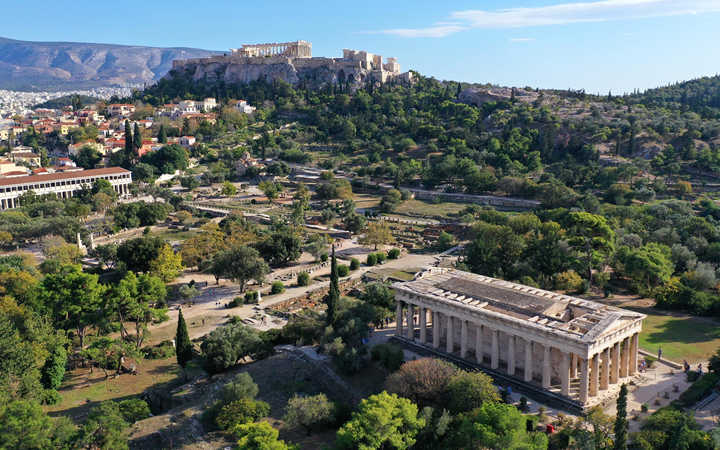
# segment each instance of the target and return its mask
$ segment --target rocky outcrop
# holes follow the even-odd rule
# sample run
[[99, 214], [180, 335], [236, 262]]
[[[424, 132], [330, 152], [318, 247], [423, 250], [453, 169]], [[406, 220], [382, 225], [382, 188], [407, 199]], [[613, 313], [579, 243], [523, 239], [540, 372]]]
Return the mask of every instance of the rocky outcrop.
[[[494, 102], [509, 101], [513, 95], [513, 88], [493, 87], [471, 87], [460, 92], [458, 99], [460, 102], [479, 107], [488, 102]], [[537, 92], [523, 89], [515, 89], [514, 95], [516, 100], [524, 102], [531, 102], [536, 100], [539, 95]]]
[[263, 58], [246, 58], [234, 56], [217, 56], [208, 58], [175, 61], [173, 68], [165, 78], [182, 77], [195, 81], [235, 83], [247, 83], [257, 80], [281, 80], [293, 85], [303, 84], [313, 87], [320, 87], [330, 84], [346, 83], [352, 88], [359, 88], [370, 82], [381, 83], [392, 81], [407, 82], [412, 79], [410, 73], [399, 73], [382, 70], [364, 68], [360, 62], [338, 58], [294, 58], [278, 56]]

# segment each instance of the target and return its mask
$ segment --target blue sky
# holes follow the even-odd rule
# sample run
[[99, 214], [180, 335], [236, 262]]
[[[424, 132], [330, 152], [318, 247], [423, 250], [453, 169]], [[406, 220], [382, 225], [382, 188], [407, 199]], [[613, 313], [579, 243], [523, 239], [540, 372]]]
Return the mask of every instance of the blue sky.
[[720, 0], [478, 0], [444, 1], [414, 0], [317, 1], [175, 0], [127, 0], [122, 2], [35, 0], [30, 8], [27, 2], [5, 2], [0, 13], [0, 36], [24, 40], [98, 42], [138, 45], [195, 47], [222, 50], [248, 43], [304, 39], [312, 42], [314, 56], [340, 56], [343, 48], [363, 49], [386, 56], [397, 56], [404, 71], [410, 68], [438, 78], [519, 86], [584, 89], [594, 93], [621, 92], [647, 88], [700, 76], [720, 73]]

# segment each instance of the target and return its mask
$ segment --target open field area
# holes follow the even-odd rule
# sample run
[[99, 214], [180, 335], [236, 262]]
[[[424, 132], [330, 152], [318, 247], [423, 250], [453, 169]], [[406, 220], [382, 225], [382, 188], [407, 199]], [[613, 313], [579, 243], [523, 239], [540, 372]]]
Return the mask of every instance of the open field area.
[[438, 203], [412, 199], [405, 201], [395, 209], [394, 213], [396, 214], [416, 216], [443, 217], [448, 218], [462, 211], [468, 205], [461, 203], [440, 202]]
[[79, 368], [67, 373], [63, 384], [59, 390], [62, 400], [57, 404], [46, 407], [47, 411], [53, 414], [64, 414], [76, 420], [82, 419], [92, 407], [105, 400], [120, 400], [140, 394], [147, 388], [176, 379], [180, 373], [180, 369], [174, 358], [159, 360], [143, 360], [139, 363], [137, 375], [124, 374], [117, 377], [111, 376], [105, 377], [103, 370], [95, 368], [91, 374], [89, 368]]
[[659, 313], [652, 310], [637, 310], [648, 315], [643, 324], [643, 330], [640, 336], [640, 348], [655, 354], [660, 346], [664, 357], [679, 362], [686, 360], [690, 362], [704, 362], [720, 348], [720, 324], [713, 319], [681, 315], [668, 315]]

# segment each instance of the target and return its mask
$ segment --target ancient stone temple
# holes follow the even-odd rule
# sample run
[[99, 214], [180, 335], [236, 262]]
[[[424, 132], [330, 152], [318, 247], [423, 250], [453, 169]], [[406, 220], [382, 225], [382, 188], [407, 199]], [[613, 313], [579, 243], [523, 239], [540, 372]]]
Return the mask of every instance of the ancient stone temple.
[[291, 57], [308, 58], [312, 57], [312, 44], [309, 42], [300, 40], [300, 41], [281, 43], [275, 43], [257, 44], [245, 45], [239, 49], [231, 49], [231, 54], [247, 57], [283, 56]]
[[638, 337], [645, 315], [582, 299], [488, 277], [446, 268], [430, 268], [418, 274], [413, 281], [393, 283], [397, 302], [396, 335], [452, 357], [457, 357], [495, 373], [506, 374], [521, 385], [546, 391], [581, 409], [586, 409], [601, 400], [604, 394], [614, 391], [636, 373], [638, 365]]
[[361, 88], [369, 83], [378, 84], [392, 82], [411, 83], [413, 79], [412, 72], [401, 72], [398, 60], [392, 57], [384, 58], [380, 55], [360, 50], [344, 49], [342, 58], [313, 57], [311, 42], [300, 40], [293, 42], [253, 44], [244, 45], [238, 49], [231, 49], [230, 54], [218, 55], [209, 57], [173, 61], [173, 68], [165, 77], [170, 78], [178, 76], [197, 81], [235, 83], [248, 83], [259, 79], [272, 80], [281, 80], [293, 85], [301, 84], [311, 87], [320, 87], [332, 84], [340, 84], [353, 90]]

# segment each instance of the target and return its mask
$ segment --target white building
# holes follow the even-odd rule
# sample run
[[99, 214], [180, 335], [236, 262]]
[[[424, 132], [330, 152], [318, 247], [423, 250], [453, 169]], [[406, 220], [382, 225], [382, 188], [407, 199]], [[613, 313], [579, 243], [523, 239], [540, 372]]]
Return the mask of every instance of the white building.
[[131, 172], [125, 169], [117, 167], [106, 168], [78, 171], [14, 177], [10, 178], [0, 178], [0, 210], [4, 210], [18, 206], [17, 199], [25, 193], [31, 190], [37, 195], [54, 194], [63, 199], [73, 197], [75, 192], [81, 190], [86, 186], [91, 187], [95, 180], [102, 179], [107, 180], [119, 195], [125, 196], [130, 194], [129, 186], [132, 182]]
[[236, 110], [240, 112], [245, 114], [249, 114], [253, 113], [256, 109], [255, 107], [248, 105], [246, 101], [244, 100], [239, 100], [234, 106]]
[[215, 98], [206, 98], [201, 102], [200, 102], [202, 111], [206, 113], [211, 111], [218, 106]]

